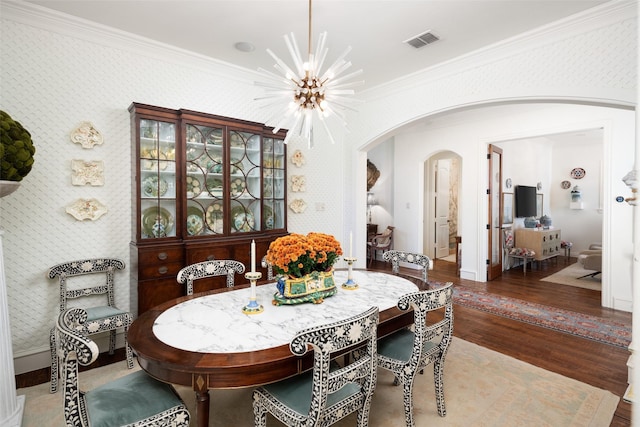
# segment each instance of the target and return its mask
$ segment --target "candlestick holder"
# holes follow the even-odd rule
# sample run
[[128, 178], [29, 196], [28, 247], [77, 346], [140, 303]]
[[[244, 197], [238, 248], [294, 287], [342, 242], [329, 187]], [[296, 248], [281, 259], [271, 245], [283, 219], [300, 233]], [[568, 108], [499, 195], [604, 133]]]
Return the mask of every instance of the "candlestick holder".
[[251, 282], [251, 294], [249, 302], [242, 309], [243, 313], [248, 314], [258, 314], [264, 312], [264, 307], [257, 302], [256, 291], [256, 283], [262, 276], [262, 272], [247, 272], [244, 277]]
[[348, 290], [354, 290], [358, 289], [359, 285], [353, 280], [352, 275], [352, 267], [353, 263], [357, 260], [357, 258], [351, 257], [342, 258], [347, 262], [348, 266], [348, 274], [347, 281], [341, 285], [342, 288]]

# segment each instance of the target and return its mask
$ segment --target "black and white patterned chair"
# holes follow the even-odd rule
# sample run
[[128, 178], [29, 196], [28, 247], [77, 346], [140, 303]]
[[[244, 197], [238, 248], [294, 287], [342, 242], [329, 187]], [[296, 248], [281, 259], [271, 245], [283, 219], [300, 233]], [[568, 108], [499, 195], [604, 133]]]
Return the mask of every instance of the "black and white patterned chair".
[[400, 262], [404, 262], [414, 264], [421, 266], [422, 281], [427, 282], [428, 278], [428, 270], [430, 266], [430, 258], [426, 255], [402, 251], [396, 250], [387, 250], [383, 255], [383, 261], [391, 262], [393, 274], [398, 274], [399, 272]]
[[[413, 410], [413, 385], [416, 374], [429, 364], [433, 363], [435, 387], [438, 414], [442, 417], [446, 415], [443, 377], [445, 357], [452, 337], [453, 327], [453, 306], [452, 301], [453, 285], [450, 281], [443, 286], [435, 289], [407, 294], [400, 298], [397, 305], [399, 309], [405, 311], [413, 307], [414, 315], [414, 324], [412, 329], [404, 329], [380, 339], [378, 343], [378, 366], [394, 373], [398, 382], [403, 385], [403, 399], [406, 427], [414, 427]], [[438, 321], [427, 325], [427, 313], [442, 309]]]
[[[48, 279], [58, 279], [59, 285], [59, 314], [68, 308], [68, 300], [86, 297], [92, 298], [86, 305], [94, 305], [82, 307], [87, 311], [88, 319], [82, 326], [82, 332], [88, 335], [110, 331], [109, 354], [114, 354], [116, 342], [116, 331], [122, 327], [124, 334], [127, 364], [129, 368], [133, 368], [133, 354], [127, 340], [127, 333], [132, 321], [132, 314], [116, 307], [114, 293], [114, 274], [116, 270], [123, 270], [125, 266], [124, 262], [118, 259], [100, 258], [79, 260], [58, 264], [50, 268], [47, 274]], [[55, 326], [50, 332], [51, 366], [51, 380], [50, 389], [51, 393], [56, 393], [59, 375], [58, 370], [58, 349]], [[71, 286], [67, 283], [70, 278], [91, 275], [83, 280], [78, 277], [77, 282], [82, 282], [77, 286]], [[96, 305], [96, 295], [106, 296], [106, 304]], [[104, 276], [106, 280], [96, 283], [94, 277]], [[81, 305], [79, 301], [77, 305]]]
[[[351, 318], [330, 324], [306, 329], [298, 333], [291, 341], [290, 348], [293, 354], [303, 356], [311, 346], [314, 353], [314, 365], [312, 370], [288, 379], [258, 388], [253, 392], [253, 402], [255, 421], [255, 426], [266, 427], [267, 412], [286, 425], [291, 427], [314, 426], [329, 426], [350, 414], [357, 411], [358, 427], [366, 427], [368, 423], [371, 401], [377, 380], [376, 365], [376, 343], [378, 316], [378, 307], [373, 307], [365, 312]], [[340, 367], [330, 362], [334, 353], [358, 344], [363, 346], [357, 359], [350, 358], [351, 362]]]
[[241, 262], [233, 260], [210, 260], [189, 265], [183, 268], [178, 272], [177, 279], [178, 283], [182, 284], [186, 284], [186, 295], [193, 295], [193, 283], [195, 280], [217, 276], [227, 276], [226, 287], [234, 287], [234, 282], [235, 274], [242, 274], [245, 270], [245, 266]]
[[86, 330], [87, 312], [79, 308], [69, 308], [59, 315], [55, 328], [59, 337], [64, 398], [64, 413], [66, 425], [75, 427], [94, 426], [156, 426], [189, 426], [190, 415], [184, 404], [172, 386], [154, 379], [142, 370], [137, 371], [86, 392], [81, 391], [78, 381], [78, 365], [86, 366], [95, 361], [99, 354], [97, 345], [82, 332]]

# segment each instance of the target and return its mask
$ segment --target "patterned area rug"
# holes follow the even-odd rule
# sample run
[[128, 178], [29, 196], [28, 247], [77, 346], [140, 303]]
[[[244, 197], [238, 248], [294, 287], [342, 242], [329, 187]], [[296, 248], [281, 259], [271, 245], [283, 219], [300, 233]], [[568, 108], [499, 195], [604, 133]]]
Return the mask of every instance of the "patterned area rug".
[[627, 348], [631, 341], [631, 325], [570, 311], [517, 299], [492, 294], [482, 291], [477, 291], [457, 284], [454, 288], [454, 302], [461, 305], [493, 314], [528, 323], [623, 348]]
[[[433, 370], [427, 368], [423, 375], [417, 375], [414, 385], [414, 414], [416, 427], [466, 427], [561, 426], [600, 427], [610, 425], [620, 398], [612, 393], [543, 369], [454, 337], [445, 361], [444, 374], [446, 417], [438, 417], [435, 400]], [[209, 426], [214, 427], [254, 427], [251, 394], [251, 388], [229, 390], [211, 390], [211, 404]], [[61, 390], [56, 394], [49, 394], [49, 383], [44, 383], [33, 387], [18, 389], [18, 395], [26, 395], [26, 403], [22, 427], [64, 427]], [[392, 386], [393, 376], [388, 371], [378, 370], [378, 382], [372, 402], [369, 427], [405, 427], [402, 399], [402, 387]], [[115, 364], [80, 373], [80, 385], [85, 390], [90, 390], [103, 383], [131, 372], [123, 361]], [[195, 398], [193, 390], [183, 386], [176, 386], [177, 390], [185, 402], [192, 416], [191, 425], [195, 425]], [[355, 413], [334, 425], [338, 427], [352, 427], [356, 425]], [[271, 427], [283, 425], [269, 415], [267, 425]]]

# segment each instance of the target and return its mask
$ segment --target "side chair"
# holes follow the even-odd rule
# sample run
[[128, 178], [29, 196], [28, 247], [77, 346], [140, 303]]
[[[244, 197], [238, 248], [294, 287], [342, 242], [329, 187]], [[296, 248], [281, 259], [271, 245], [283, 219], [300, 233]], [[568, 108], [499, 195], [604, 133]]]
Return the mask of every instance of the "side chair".
[[182, 284], [186, 284], [186, 295], [193, 295], [193, 283], [195, 280], [217, 276], [227, 276], [226, 287], [234, 287], [234, 282], [235, 274], [242, 274], [245, 270], [245, 266], [241, 262], [233, 260], [212, 260], [210, 261], [205, 261], [189, 265], [183, 268], [178, 272], [177, 279], [178, 283]]
[[516, 245], [513, 229], [503, 229], [503, 238], [504, 258], [507, 264], [507, 267], [510, 268], [512, 259], [520, 259], [523, 263], [523, 275], [526, 276], [527, 266], [529, 262], [533, 265], [533, 261], [535, 260], [535, 252], [527, 248], [523, 248], [515, 247], [515, 243]]
[[[133, 368], [133, 353], [127, 341], [127, 333], [133, 319], [131, 314], [116, 307], [114, 293], [114, 274], [116, 270], [123, 270], [125, 266], [124, 262], [118, 259], [104, 258], [79, 260], [58, 264], [50, 268], [47, 274], [48, 279], [58, 279], [59, 287], [59, 314], [68, 308], [68, 300], [83, 298], [90, 302], [85, 304], [84, 308], [87, 313], [87, 322], [82, 324], [82, 332], [88, 335], [110, 331], [109, 354], [114, 354], [116, 341], [116, 331], [121, 328], [124, 330], [125, 347], [127, 363], [129, 369]], [[50, 393], [56, 393], [59, 375], [58, 370], [58, 346], [55, 326], [50, 331], [51, 373]], [[96, 295], [106, 296], [106, 301], [100, 305], [96, 305]], [[81, 282], [78, 286], [69, 286], [68, 280], [75, 277], [74, 282]], [[96, 276], [103, 276], [104, 280], [94, 284]], [[80, 276], [90, 276], [81, 281]], [[91, 303], [95, 306], [88, 307]], [[77, 305], [81, 305], [79, 301]]]
[[81, 391], [78, 376], [78, 365], [86, 366], [95, 361], [99, 353], [97, 345], [83, 333], [88, 316], [85, 310], [78, 308], [72, 308], [63, 311], [58, 317], [55, 328], [60, 338], [64, 396], [64, 413], [66, 425], [75, 427], [94, 426], [180, 426], [189, 427], [190, 413], [172, 386], [154, 379], [141, 369], [137, 371], [86, 392]]
[[[416, 374], [429, 364], [433, 362], [436, 401], [438, 414], [442, 417], [446, 415], [443, 378], [445, 357], [452, 338], [453, 328], [453, 284], [449, 282], [439, 288], [407, 294], [400, 298], [397, 305], [400, 310], [406, 311], [412, 308], [414, 313], [414, 321], [413, 330], [408, 328], [400, 330], [379, 340], [378, 345], [378, 367], [394, 372], [397, 382], [403, 385], [403, 399], [406, 427], [414, 427], [413, 408], [413, 385]], [[438, 322], [427, 324], [427, 314], [439, 309]]]
[[414, 264], [421, 266], [422, 281], [427, 282], [428, 278], [428, 270], [431, 266], [431, 259], [426, 255], [396, 250], [387, 250], [383, 255], [383, 260], [392, 263], [392, 270], [394, 274], [399, 274], [400, 262], [404, 262]]
[[[296, 334], [290, 343], [290, 350], [294, 355], [303, 356], [311, 347], [314, 357], [313, 369], [302, 374], [274, 383], [257, 388], [253, 393], [253, 404], [256, 427], [266, 427], [267, 411], [284, 424], [291, 427], [314, 426], [329, 426], [352, 413], [357, 411], [357, 426], [364, 427], [368, 425], [370, 406], [377, 379], [376, 364], [376, 348], [377, 326], [379, 313], [377, 307], [373, 307], [363, 313], [341, 321], [304, 330]], [[361, 348], [358, 359], [351, 358], [341, 367], [331, 360], [335, 353], [359, 345]]]
[[371, 240], [367, 242], [367, 246], [369, 257], [369, 266], [375, 258], [377, 251], [382, 250], [383, 252], [393, 248], [393, 232], [395, 227], [391, 226], [387, 226], [387, 228], [381, 233], [374, 236]]

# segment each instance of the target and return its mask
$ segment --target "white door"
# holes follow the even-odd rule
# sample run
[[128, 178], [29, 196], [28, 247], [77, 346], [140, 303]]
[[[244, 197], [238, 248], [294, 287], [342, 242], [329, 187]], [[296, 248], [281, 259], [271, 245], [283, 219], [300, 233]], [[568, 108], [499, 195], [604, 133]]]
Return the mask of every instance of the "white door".
[[436, 161], [435, 196], [435, 233], [436, 239], [435, 258], [441, 258], [449, 255], [449, 227], [450, 179], [451, 159], [442, 159]]

